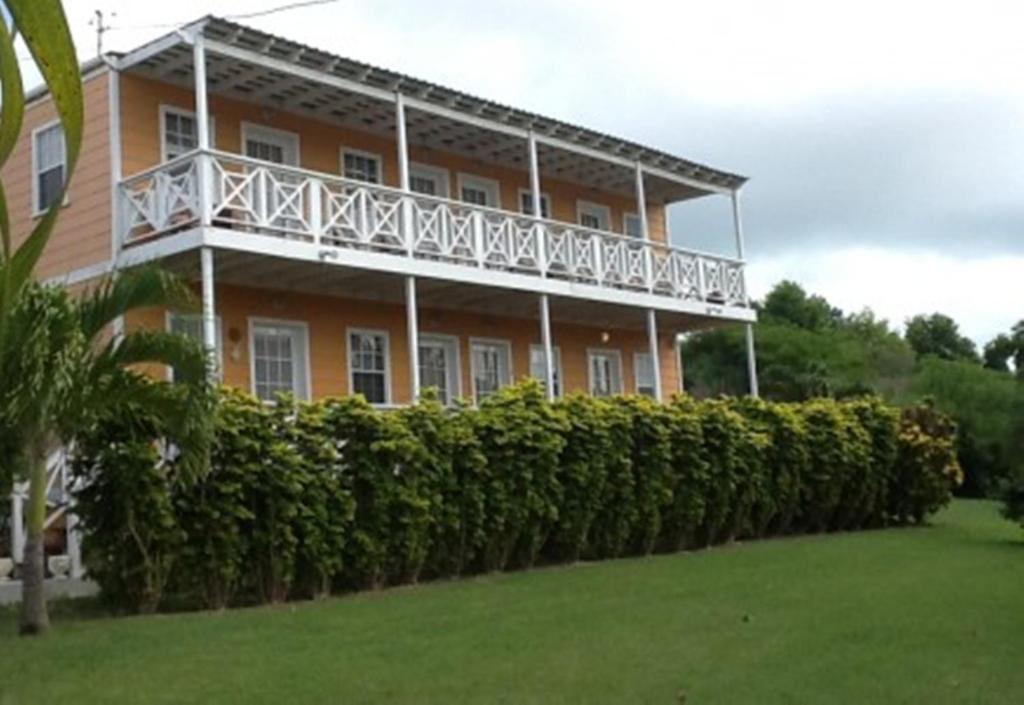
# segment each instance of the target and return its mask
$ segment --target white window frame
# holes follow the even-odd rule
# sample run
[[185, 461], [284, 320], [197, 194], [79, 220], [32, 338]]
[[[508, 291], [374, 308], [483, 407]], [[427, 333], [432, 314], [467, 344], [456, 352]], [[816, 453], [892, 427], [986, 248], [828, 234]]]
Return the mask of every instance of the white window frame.
[[[647, 396], [653, 399], [656, 395], [656, 390], [657, 386], [655, 377], [653, 375], [654, 370], [653, 361], [649, 352], [643, 351], [634, 352], [633, 360], [634, 382], [634, 392], [639, 395]], [[651, 370], [652, 374], [650, 388], [650, 394], [645, 394], [640, 391], [641, 387], [640, 370], [640, 361], [644, 358], [651, 359]]]
[[581, 219], [584, 214], [589, 214], [604, 222], [604, 227], [599, 227], [594, 229], [606, 232], [610, 232], [612, 227], [611, 208], [606, 205], [584, 200], [577, 200], [576, 206], [577, 214], [576, 223], [582, 226]]
[[460, 342], [458, 336], [447, 334], [426, 332], [419, 335], [419, 343], [421, 347], [424, 343], [444, 345], [452, 354], [453, 369], [448, 370], [448, 383], [449, 387], [446, 391], [448, 396], [447, 405], [451, 406], [462, 397], [462, 384]]
[[[286, 157], [290, 148], [294, 150], [294, 163], [287, 161], [283, 162], [282, 166], [301, 167], [301, 139], [299, 133], [294, 132], [247, 121], [241, 121], [241, 155], [246, 158], [246, 142], [251, 138], [272, 144], [276, 143], [282, 147], [282, 152]], [[284, 146], [287, 142], [289, 146]]]
[[[55, 127], [60, 129], [64, 134], [63, 125], [59, 119], [55, 119], [39, 126], [31, 131], [31, 158], [32, 200], [31, 209], [32, 217], [39, 217], [46, 213], [47, 208], [39, 208], [39, 178], [40, 174], [38, 166], [38, 136], [42, 133]], [[62, 159], [63, 177], [64, 183], [69, 185], [68, 180], [67, 138], [65, 133]], [[66, 207], [70, 203], [69, 196], [70, 188], [66, 188], [63, 197], [62, 207]]]
[[[519, 188], [517, 196], [518, 198], [518, 210], [521, 214], [526, 215], [524, 198], [528, 198], [532, 208], [532, 190], [525, 188]], [[547, 220], [552, 219], [552, 202], [548, 192], [541, 192], [542, 207], [541, 208], [542, 212], [546, 209], [548, 214], [539, 216]]]
[[[300, 395], [293, 390], [294, 395], [298, 400], [309, 401], [313, 395], [311, 376], [309, 324], [305, 321], [269, 318], [265, 317], [248, 317], [247, 321], [248, 333], [248, 352], [250, 371], [250, 392], [258, 398], [256, 390], [255, 361], [255, 338], [256, 328], [261, 326], [272, 327], [291, 327], [300, 333], [303, 338], [303, 356], [305, 395]], [[274, 404], [272, 400], [268, 400], [264, 403]]]
[[[565, 380], [563, 370], [563, 364], [560, 346], [552, 346], [554, 362], [554, 369], [557, 381], [556, 389], [554, 394], [555, 398], [563, 398], [565, 391]], [[542, 377], [535, 376], [532, 367], [533, 353], [538, 352], [543, 353], [544, 348], [543, 344], [531, 344], [529, 349], [530, 361], [530, 375], [545, 385], [546, 380]]]
[[[374, 152], [341, 146], [339, 150], [339, 174], [346, 179], [363, 183], [382, 185], [384, 184], [384, 161], [382, 155]], [[375, 161], [377, 165], [378, 181], [374, 182], [347, 176], [345, 169], [345, 157], [349, 155]]]
[[[223, 380], [224, 360], [223, 351], [222, 320], [220, 316], [216, 314], [215, 319], [215, 357], [217, 365], [216, 375], [219, 380]], [[165, 330], [169, 333], [173, 333], [173, 329], [172, 324], [175, 319], [185, 319], [198, 321], [200, 326], [200, 337], [197, 342], [203, 343], [201, 338], [203, 322], [201, 314], [189, 314], [172, 311], [165, 311]], [[167, 365], [167, 381], [173, 381], [173, 368]]]
[[389, 331], [382, 329], [376, 329], [361, 327], [347, 327], [345, 336], [348, 389], [349, 395], [355, 395], [354, 382], [354, 375], [356, 371], [352, 365], [354, 352], [351, 339], [353, 335], [360, 335], [383, 336], [385, 348], [384, 353], [384, 386], [385, 398], [383, 402], [371, 402], [367, 400], [372, 406], [388, 406], [392, 404], [391, 345]]
[[[424, 163], [412, 162], [410, 165], [410, 177], [424, 178], [433, 180], [441, 185], [439, 191], [434, 197], [450, 199], [450, 174], [449, 170], [443, 167], [425, 164]], [[426, 194], [417, 194], [420, 195], [430, 197]]]
[[479, 337], [470, 337], [469, 342], [470, 371], [473, 401], [475, 405], [480, 403], [477, 390], [474, 348], [477, 345], [499, 346], [504, 348], [506, 352], [507, 366], [507, 373], [506, 378], [503, 383], [499, 381], [499, 391], [502, 387], [510, 385], [515, 378], [513, 366], [512, 345], [510, 340], [506, 339]]
[[[195, 112], [180, 108], [174, 105], [166, 104], [159, 105], [159, 132], [161, 156], [161, 162], [169, 161], [167, 154], [166, 129], [166, 115], [173, 114], [182, 117], [186, 117], [196, 121], [196, 116]], [[208, 129], [209, 133], [210, 147], [215, 149], [215, 120], [213, 115], [209, 115], [208, 119], [209, 125]]]
[[[495, 203], [483, 207], [497, 209], [501, 209], [501, 190], [499, 181], [491, 178], [462, 172], [457, 173], [457, 189], [456, 200], [462, 202], [462, 192], [464, 186], [488, 192], [495, 197]], [[478, 204], [469, 204], [475, 207], [479, 207]]]
[[594, 383], [592, 362], [594, 357], [599, 356], [610, 356], [617, 359], [618, 367], [618, 390], [610, 392], [612, 396], [623, 393], [624, 389], [622, 358], [621, 351], [617, 349], [603, 348], [587, 348], [587, 367], [588, 393], [594, 397]]
[[[639, 213], [635, 212], [624, 212], [622, 215], [622, 234], [628, 237], [634, 237], [641, 240], [645, 239], [645, 234], [643, 231], [643, 223]], [[636, 219], [638, 234], [634, 236], [629, 234], [627, 225], [630, 219]]]

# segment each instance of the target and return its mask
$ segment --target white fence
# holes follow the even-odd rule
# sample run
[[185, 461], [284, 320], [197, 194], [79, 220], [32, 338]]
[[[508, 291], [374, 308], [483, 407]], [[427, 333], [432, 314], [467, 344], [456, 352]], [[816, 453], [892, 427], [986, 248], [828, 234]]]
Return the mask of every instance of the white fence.
[[200, 221], [200, 187], [204, 174], [209, 185], [211, 218], [214, 226], [313, 243], [326, 247], [350, 248], [570, 280], [605, 287], [614, 287], [731, 306], [747, 306], [743, 261], [687, 250], [574, 225], [399, 190], [219, 152], [193, 152], [124, 180], [120, 186], [122, 242], [129, 245], [193, 227]]

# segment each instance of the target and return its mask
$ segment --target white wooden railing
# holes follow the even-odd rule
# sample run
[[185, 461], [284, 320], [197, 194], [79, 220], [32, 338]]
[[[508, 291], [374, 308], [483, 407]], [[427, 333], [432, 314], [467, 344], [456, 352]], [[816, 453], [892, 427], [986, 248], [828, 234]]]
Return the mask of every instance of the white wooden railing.
[[120, 185], [121, 239], [125, 247], [192, 227], [200, 221], [200, 186], [204, 172], [209, 184], [211, 220], [214, 226], [314, 243], [329, 248], [351, 248], [568, 280], [732, 306], [747, 306], [743, 261], [692, 251], [561, 222], [536, 218], [437, 197], [405, 193], [396, 189], [214, 151], [196, 151], [127, 178]]

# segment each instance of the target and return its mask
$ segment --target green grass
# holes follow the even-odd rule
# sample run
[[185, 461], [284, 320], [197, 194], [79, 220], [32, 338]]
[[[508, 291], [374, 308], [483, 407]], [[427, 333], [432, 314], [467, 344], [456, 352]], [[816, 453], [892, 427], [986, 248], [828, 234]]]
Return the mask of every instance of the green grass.
[[932, 527], [776, 540], [693, 553], [501, 575], [265, 609], [121, 619], [58, 616], [53, 633], [40, 641], [15, 638], [13, 613], [0, 613], [0, 703], [374, 703], [676, 703], [685, 691], [685, 703], [1011, 703], [1024, 701], [1024, 533], [999, 517], [992, 503], [960, 501], [937, 517]]

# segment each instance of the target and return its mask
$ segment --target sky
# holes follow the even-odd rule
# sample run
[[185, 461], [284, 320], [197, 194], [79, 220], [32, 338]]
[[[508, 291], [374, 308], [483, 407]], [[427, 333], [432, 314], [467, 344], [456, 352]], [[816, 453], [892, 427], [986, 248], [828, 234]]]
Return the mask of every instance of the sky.
[[[308, 44], [542, 114], [600, 130], [749, 177], [742, 199], [751, 295], [761, 298], [781, 278], [791, 278], [849, 312], [869, 307], [898, 327], [910, 315], [943, 311], [980, 345], [1024, 317], [1024, 43], [1024, 5], [1018, 2], [810, 1], [650, 2], [643, 0], [448, 1], [339, 0], [238, 21]], [[64, 0], [81, 58], [97, 53], [93, 10], [106, 12], [105, 50], [126, 50], [212, 11], [227, 18], [285, 5], [291, 0], [178, 0], [169, 4], [118, 0]], [[674, 244], [735, 254], [729, 205], [723, 197], [709, 197], [670, 208]]]

